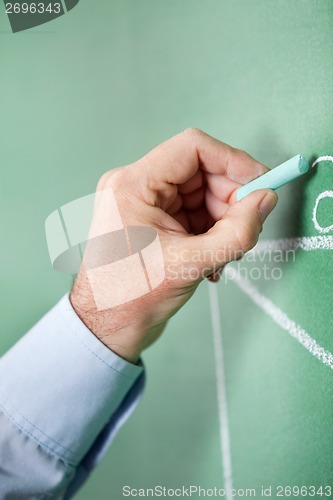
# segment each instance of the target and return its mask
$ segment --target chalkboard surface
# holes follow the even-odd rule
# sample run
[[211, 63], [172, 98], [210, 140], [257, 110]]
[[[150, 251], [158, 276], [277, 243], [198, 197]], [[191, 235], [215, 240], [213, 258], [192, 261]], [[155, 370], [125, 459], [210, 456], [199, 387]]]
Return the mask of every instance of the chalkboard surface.
[[[108, 169], [134, 161], [163, 140], [192, 125], [249, 152], [271, 168], [300, 152], [312, 162], [320, 155], [333, 155], [333, 4], [331, 0], [190, 0], [148, 1], [113, 0], [108, 2], [80, 2], [69, 14], [39, 28], [13, 35], [2, 6], [0, 11], [1, 105], [0, 131], [1, 143], [0, 203], [1, 237], [1, 352], [6, 351], [71, 285], [71, 277], [55, 273], [50, 266], [44, 234], [44, 220], [53, 210], [74, 199], [92, 192], [100, 175]], [[333, 373], [329, 363], [333, 347], [332, 280], [333, 250], [313, 248], [319, 245], [329, 247], [333, 234], [333, 198], [324, 192], [333, 191], [333, 163], [321, 162], [304, 178], [279, 190], [280, 204], [267, 223], [261, 240], [275, 240], [273, 252], [256, 252], [238, 268], [233, 265], [215, 289], [204, 282], [193, 299], [171, 322], [163, 338], [143, 355], [148, 374], [146, 391], [138, 409], [115, 440], [101, 464], [76, 499], [122, 499], [122, 487], [145, 488], [159, 485], [171, 488], [184, 486], [254, 488], [258, 498], [262, 487], [272, 487], [272, 498], [278, 498], [278, 487], [325, 487], [333, 484]], [[286, 259], [286, 245], [302, 247]], [[306, 334], [325, 352], [312, 349]], [[266, 280], [263, 273], [264, 265], [270, 277]]]

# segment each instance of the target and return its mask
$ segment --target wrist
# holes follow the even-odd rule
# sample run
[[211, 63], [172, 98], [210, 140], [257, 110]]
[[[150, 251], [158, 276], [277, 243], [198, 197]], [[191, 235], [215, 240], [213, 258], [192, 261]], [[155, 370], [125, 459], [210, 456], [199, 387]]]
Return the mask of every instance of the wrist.
[[153, 324], [149, 315], [150, 308], [136, 302], [127, 303], [127, 304], [110, 309], [99, 311], [96, 306], [89, 282], [84, 272], [80, 271], [69, 297], [72, 306], [77, 315], [90, 331], [107, 347], [120, 357], [131, 363], [136, 364], [140, 358], [141, 352], [153, 342], [162, 332], [167, 321]]
[[134, 325], [129, 322], [125, 323], [118, 311], [110, 310], [99, 311], [96, 306], [88, 281], [84, 275], [80, 273], [77, 278], [71, 291], [69, 297], [72, 306], [77, 315], [85, 325], [102, 343], [116, 354], [131, 363], [136, 364], [139, 359], [141, 352], [140, 347], [134, 340], [140, 332], [138, 324]]

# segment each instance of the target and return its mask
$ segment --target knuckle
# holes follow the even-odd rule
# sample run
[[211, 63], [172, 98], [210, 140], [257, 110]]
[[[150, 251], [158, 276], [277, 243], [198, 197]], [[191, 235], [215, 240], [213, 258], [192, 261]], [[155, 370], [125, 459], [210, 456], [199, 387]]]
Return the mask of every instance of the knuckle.
[[105, 189], [105, 187], [107, 184], [109, 176], [109, 172], [106, 172], [100, 177], [97, 184], [96, 191], [99, 191]]
[[121, 183], [121, 179], [123, 175], [123, 171], [125, 167], [119, 167], [114, 169], [113, 169], [103, 174], [100, 178], [98, 182], [96, 190], [99, 191], [104, 189], [113, 188], [117, 186]]
[[195, 137], [202, 136], [204, 134], [203, 131], [195, 127], [189, 127], [183, 132], [187, 135], [191, 137]]
[[233, 149], [234, 153], [235, 153], [240, 161], [245, 161], [249, 159], [249, 156], [247, 152], [242, 149], [234, 148]]

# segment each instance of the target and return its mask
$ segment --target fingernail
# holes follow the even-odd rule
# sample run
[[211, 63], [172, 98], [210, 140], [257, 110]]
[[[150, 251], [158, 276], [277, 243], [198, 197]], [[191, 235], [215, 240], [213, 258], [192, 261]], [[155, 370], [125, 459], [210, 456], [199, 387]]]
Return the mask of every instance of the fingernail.
[[269, 191], [266, 195], [262, 201], [259, 206], [259, 213], [262, 220], [263, 223], [267, 217], [271, 212], [277, 204], [278, 198], [275, 192], [273, 191]]

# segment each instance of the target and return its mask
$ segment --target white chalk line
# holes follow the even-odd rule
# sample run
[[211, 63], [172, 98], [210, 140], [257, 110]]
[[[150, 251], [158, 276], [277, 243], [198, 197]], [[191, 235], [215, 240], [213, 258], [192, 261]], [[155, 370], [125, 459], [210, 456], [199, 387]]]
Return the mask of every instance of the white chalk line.
[[319, 156], [312, 164], [311, 167], [313, 167], [317, 165], [317, 164], [321, 162], [328, 161], [333, 162], [333, 156], [329, 155]]
[[230, 279], [257, 305], [268, 315], [273, 319], [273, 321], [286, 331], [297, 341], [311, 354], [324, 364], [333, 370], [333, 357], [332, 353], [322, 347], [299, 325], [291, 319], [279, 308], [275, 305], [266, 297], [251, 283], [247, 279], [243, 278], [235, 268], [227, 268], [225, 270], [228, 279]]
[[[215, 363], [219, 414], [220, 442], [224, 482], [227, 500], [231, 500], [231, 493], [233, 485], [229, 423], [227, 404], [223, 347], [221, 323], [217, 287], [213, 284], [208, 284], [214, 347]], [[333, 355], [317, 344], [315, 340], [311, 338], [309, 334], [293, 321], [268, 299], [259, 292], [251, 283], [244, 279], [233, 269], [226, 267], [225, 272], [228, 278], [233, 280], [239, 287], [243, 291], [277, 323], [318, 359], [333, 370]], [[285, 251], [292, 249], [308, 251], [322, 249], [333, 250], [333, 236], [318, 237], [303, 237], [261, 241], [256, 246], [251, 252], [257, 253], [280, 250]], [[324, 156], [319, 158], [312, 164], [312, 168], [321, 161], [333, 161], [333, 156]]]
[[302, 237], [288, 238], [273, 240], [265, 240], [259, 241], [253, 249], [246, 254], [248, 255], [255, 254], [259, 254], [267, 252], [281, 251], [296, 250], [311, 251], [318, 250], [333, 250], [333, 236], [314, 236], [310, 237]]
[[329, 232], [333, 230], [333, 224], [330, 225], [325, 227], [320, 225], [317, 219], [317, 211], [319, 203], [322, 199], [327, 198], [333, 198], [333, 191], [331, 190], [327, 190], [321, 193], [320, 193], [316, 200], [313, 210], [312, 220], [315, 227], [317, 231], [321, 233], [325, 233]]
[[208, 283], [213, 337], [214, 346], [215, 366], [216, 375], [217, 393], [219, 415], [220, 443], [224, 484], [224, 488], [226, 492], [226, 500], [232, 500], [232, 489], [233, 485], [230, 440], [229, 424], [227, 404], [224, 361], [222, 334], [218, 295], [218, 290], [216, 284], [212, 283]]
[[[309, 251], [320, 250], [333, 250], [333, 236], [315, 236], [311, 237], [304, 237], [288, 238], [273, 240], [262, 240], [247, 254], [259, 254], [267, 252], [297, 250]], [[333, 225], [326, 228], [319, 226], [316, 217], [316, 212], [320, 200], [326, 197], [333, 197], [333, 191], [325, 191], [318, 196], [314, 207], [312, 220], [313, 220], [315, 227], [319, 232], [328, 232], [333, 229]], [[333, 156], [329, 155], [319, 156], [312, 164], [312, 167], [316, 166], [319, 162], [329, 161], [333, 163]]]
[[[333, 198], [333, 191], [325, 191], [320, 194], [316, 200], [315, 207], [314, 205], [312, 220], [317, 231], [321, 233], [325, 233], [330, 232], [333, 228], [333, 224], [329, 226], [325, 227], [321, 226], [318, 222], [316, 213], [320, 200], [326, 197], [330, 197]], [[333, 162], [333, 156], [329, 155], [324, 155], [326, 156], [321, 156], [316, 159], [312, 164], [312, 167], [316, 166], [318, 163], [326, 161]]]

